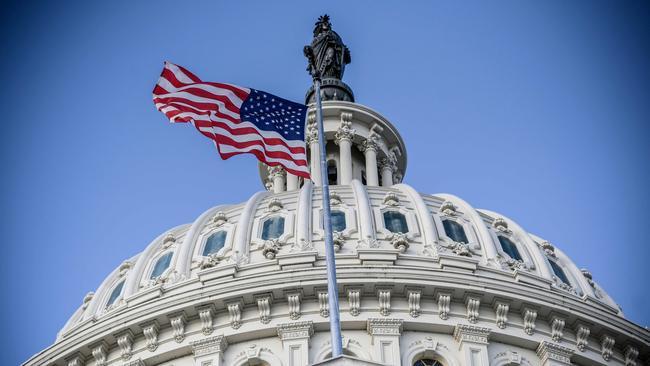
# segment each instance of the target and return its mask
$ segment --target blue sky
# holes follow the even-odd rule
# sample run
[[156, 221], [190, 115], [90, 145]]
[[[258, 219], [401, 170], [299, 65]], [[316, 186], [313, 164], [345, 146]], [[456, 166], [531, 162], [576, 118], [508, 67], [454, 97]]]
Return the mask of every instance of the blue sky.
[[253, 156], [220, 161], [212, 144], [187, 125], [170, 125], [152, 105], [151, 92], [165, 59], [185, 66], [205, 80], [229, 82], [265, 90], [299, 102], [310, 84], [301, 47], [310, 41], [313, 22], [322, 13], [330, 13], [334, 26], [352, 51], [352, 62], [346, 70], [345, 81], [353, 88], [358, 102], [381, 112], [399, 128], [410, 156], [405, 181], [423, 193], [453, 193], [475, 206], [506, 214], [527, 230], [555, 243], [579, 265], [591, 269], [595, 279], [620, 303], [630, 320], [650, 325], [648, 222], [650, 82], [650, 9], [646, 1], [503, 1], [493, 2], [377, 2], [373, 1], [281, 2], [195, 2], [151, 1], [6, 3], [1, 13], [0, 97], [4, 126], [0, 139], [2, 232], [5, 236], [2, 294], [1, 364], [17, 364], [52, 343], [58, 329], [113, 268], [143, 249], [152, 239], [170, 227], [189, 222], [216, 204], [242, 202], [261, 188]]

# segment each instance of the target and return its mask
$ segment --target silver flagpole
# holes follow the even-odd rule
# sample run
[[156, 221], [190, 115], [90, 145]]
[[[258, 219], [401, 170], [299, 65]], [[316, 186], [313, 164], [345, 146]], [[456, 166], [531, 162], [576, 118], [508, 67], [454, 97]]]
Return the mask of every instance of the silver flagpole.
[[327, 168], [325, 144], [320, 89], [320, 76], [315, 76], [314, 81], [316, 108], [316, 117], [318, 128], [318, 137], [320, 152], [320, 161], [323, 213], [324, 218], [323, 222], [325, 237], [325, 247], [327, 270], [328, 298], [332, 351], [332, 358], [342, 355], [342, 341], [340, 325], [340, 317], [338, 299], [338, 291], [336, 277], [336, 270], [331, 221], [331, 215], [329, 185], [327, 177]]

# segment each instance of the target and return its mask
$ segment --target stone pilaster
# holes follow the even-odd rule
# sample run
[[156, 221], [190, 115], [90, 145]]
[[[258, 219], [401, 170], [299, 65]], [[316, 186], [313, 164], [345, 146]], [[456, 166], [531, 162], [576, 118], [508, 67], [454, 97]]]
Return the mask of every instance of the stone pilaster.
[[223, 366], [224, 362], [223, 358], [228, 345], [226, 338], [222, 335], [218, 335], [211, 337], [202, 339], [191, 343], [192, 350], [196, 366]]
[[367, 322], [367, 331], [372, 336], [373, 354], [379, 358], [375, 361], [388, 365], [400, 366], [400, 339], [402, 328], [402, 320], [390, 318], [370, 318]]
[[542, 363], [542, 366], [558, 366], [571, 365], [570, 359], [573, 354], [573, 350], [568, 348], [551, 342], [544, 341], [539, 344], [536, 352]]
[[313, 323], [310, 321], [305, 321], [301, 322], [297, 322], [280, 324], [277, 327], [277, 333], [282, 342], [283, 346], [284, 358], [289, 366], [305, 366], [309, 364], [309, 345], [310, 339], [313, 334]]
[[463, 364], [469, 366], [489, 366], [489, 359], [487, 347], [491, 329], [472, 325], [458, 324], [455, 328], [453, 336], [455, 340], [459, 345], [459, 350], [462, 354], [464, 360]]

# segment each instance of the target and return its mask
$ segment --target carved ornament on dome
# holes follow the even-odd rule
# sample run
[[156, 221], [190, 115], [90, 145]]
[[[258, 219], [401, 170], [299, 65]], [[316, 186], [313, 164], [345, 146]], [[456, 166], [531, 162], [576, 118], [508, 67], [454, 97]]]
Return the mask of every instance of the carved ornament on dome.
[[248, 348], [241, 352], [237, 355], [236, 359], [253, 360], [259, 359], [262, 352], [267, 352], [271, 354], [273, 354], [273, 352], [268, 348], [264, 347], [260, 347], [256, 344], [251, 344]]
[[380, 243], [380, 242], [375, 239], [370, 237], [366, 237], [366, 238], [358, 240], [357, 243], [357, 248], [379, 248], [381, 244]]
[[335, 192], [331, 192], [330, 195], [330, 205], [333, 206], [337, 206], [342, 204], [342, 200], [339, 194]]
[[168, 315], [172, 329], [173, 337], [177, 343], [181, 343], [185, 338], [185, 327], [187, 323], [187, 318], [184, 312], [182, 311], [172, 314]]
[[[425, 243], [421, 252], [420, 253], [421, 255], [429, 257], [437, 258], [437, 249], [429, 242], [425, 242]], [[436, 241], [436, 248], [440, 246]]]
[[409, 349], [412, 349], [420, 347], [428, 351], [436, 351], [439, 347], [448, 351], [448, 347], [443, 344], [439, 343], [439, 341], [434, 339], [435, 338], [429, 336], [422, 339], [417, 340], [413, 342], [409, 345]]
[[472, 253], [468, 244], [449, 240], [447, 241], [441, 241], [436, 244], [436, 248], [438, 252], [451, 252], [457, 255], [461, 256], [472, 257]]
[[522, 270], [529, 271], [531, 270], [531, 266], [523, 261], [514, 259], [507, 256], [504, 256], [500, 254], [497, 254], [496, 259], [502, 269], [507, 270]]
[[578, 324], [577, 328], [576, 329], [576, 341], [577, 347], [580, 351], [584, 352], [585, 351], [588, 344], [588, 339], [591, 332], [590, 328], [586, 325], [582, 324]]
[[345, 241], [345, 238], [342, 232], [336, 231], [332, 232], [333, 237], [333, 241], [334, 251], [338, 253], [341, 249]]
[[474, 325], [458, 324], [454, 329], [453, 336], [454, 340], [460, 344], [461, 343], [465, 342], [469, 343], [488, 344], [489, 337], [491, 332], [489, 328], [476, 326]]
[[271, 180], [277, 177], [285, 177], [286, 175], [286, 171], [280, 166], [267, 166], [268, 176]]
[[580, 271], [586, 279], [588, 283], [592, 288], [595, 296], [600, 299], [604, 297], [601, 290], [597, 287], [596, 283], [593, 281], [593, 277], [591, 273], [591, 272], [584, 268], [583, 267]]
[[552, 364], [562, 363], [569, 365], [571, 364], [571, 358], [574, 352], [572, 349], [550, 342], [543, 341], [540, 342], [536, 352], [538, 356], [542, 361], [543, 364], [550, 360], [557, 361]]
[[398, 336], [402, 334], [402, 329], [403, 319], [385, 318], [369, 318], [367, 321], [367, 331], [371, 336], [380, 335], [389, 335]]
[[221, 226], [228, 221], [226, 214], [222, 211], [218, 211], [212, 218], [211, 221], [216, 227], [220, 227]]
[[294, 252], [299, 252], [310, 251], [314, 250], [314, 246], [312, 242], [307, 240], [303, 238], [301, 238], [292, 245], [291, 251]]
[[555, 248], [550, 242], [546, 241], [545, 241], [540, 244], [540, 245], [545, 254], [556, 259]]
[[455, 205], [450, 201], [444, 201], [439, 210], [441, 213], [447, 216], [454, 216], [458, 214], [458, 209], [456, 205]]
[[259, 319], [262, 324], [268, 324], [271, 320], [270, 314], [271, 312], [271, 302], [272, 298], [271, 295], [265, 295], [261, 296], [258, 296], [256, 299], [258, 310], [259, 315]]
[[403, 175], [399, 172], [395, 171], [393, 174], [393, 180], [394, 184], [398, 184], [402, 182], [403, 178]]
[[494, 220], [493, 224], [492, 224], [495, 229], [501, 232], [508, 233], [512, 232], [511, 231], [508, 227], [508, 225], [505, 219], [499, 217]]
[[401, 253], [405, 253], [406, 251], [409, 247], [409, 239], [406, 233], [393, 233], [388, 236], [388, 238], [392, 246], [396, 249]]
[[118, 270], [119, 274], [120, 277], [124, 277], [129, 270], [133, 267], [133, 263], [131, 261], [125, 260], [127, 261], [122, 262]]
[[107, 313], [111, 311], [127, 304], [125, 300], [123, 298], [119, 298], [119, 299], [115, 301], [111, 304], [105, 307], [103, 313]]
[[397, 170], [397, 159], [394, 153], [390, 152], [388, 156], [381, 158], [379, 162], [379, 170], [381, 171], [386, 169], [392, 171], [390, 172], [395, 173]]
[[576, 295], [578, 294], [577, 289], [570, 285], [565, 283], [554, 275], [552, 277], [555, 283], [555, 286], [558, 288]]
[[281, 201], [277, 198], [274, 198], [269, 201], [267, 209], [268, 212], [275, 212], [280, 211], [284, 207]]
[[520, 365], [524, 366], [527, 365], [531, 365], [529, 361], [518, 353], [518, 352], [510, 350], [506, 350], [495, 355], [494, 360], [494, 364], [501, 365]]
[[266, 179], [264, 183], [264, 185], [265, 189], [270, 191], [271, 190], [273, 189], [273, 182], [271, 180], [267, 179]]
[[230, 324], [233, 329], [237, 329], [241, 327], [242, 323], [241, 321], [242, 311], [242, 306], [241, 302], [235, 302], [227, 304], [227, 309], [229, 314], [230, 320]]
[[279, 239], [272, 239], [270, 240], [265, 240], [261, 246], [264, 257], [271, 260], [275, 259], [276, 256], [280, 249]]
[[319, 312], [320, 316], [325, 318], [329, 317], [329, 312], [328, 293], [325, 291], [319, 291], [318, 294]]
[[82, 309], [85, 310], [88, 306], [90, 302], [93, 298], [95, 294], [93, 291], [89, 292], [84, 296], [82, 304]]
[[624, 351], [625, 361], [625, 365], [628, 366], [636, 366], [637, 362], [637, 358], [639, 354], [639, 350], [637, 348], [630, 345], [627, 345]]
[[214, 330], [213, 321], [215, 310], [214, 305], [210, 304], [208, 305], [204, 305], [197, 308], [198, 315], [202, 325], [201, 330], [204, 335], [210, 335]]
[[384, 196], [383, 203], [387, 206], [389, 206], [394, 207], [399, 206], [400, 202], [399, 197], [393, 192], [389, 192]]
[[109, 347], [105, 341], [100, 341], [100, 342], [90, 346], [92, 355], [95, 361], [95, 365], [100, 366], [106, 366]]
[[316, 122], [316, 116], [314, 112], [310, 112], [309, 114], [308, 112], [308, 121], [306, 131], [306, 144], [309, 145], [313, 143], [318, 143], [318, 130]]
[[373, 133], [371, 133], [358, 147], [360, 151], [365, 153], [368, 150], [376, 152], [379, 150], [379, 138], [377, 134]]
[[222, 335], [219, 335], [208, 338], [206, 338], [196, 341], [190, 342], [194, 356], [198, 356], [214, 354], [223, 354], [227, 348], [228, 344], [226, 338]]
[[281, 340], [293, 340], [297, 339], [310, 338], [314, 333], [313, 321], [300, 321], [298, 322], [286, 323], [278, 324], [276, 328], [278, 336]]
[[198, 264], [200, 268], [200, 269], [204, 269], [213, 267], [220, 263], [224, 258], [223, 254], [215, 253], [209, 254], [211, 255], [201, 257], [198, 260]]
[[352, 127], [352, 113], [346, 112], [341, 112], [341, 122], [340, 126], [335, 134], [335, 143], [338, 144], [343, 140], [351, 141], [357, 131]]
[[601, 339], [601, 354], [603, 358], [605, 361], [609, 361], [611, 359], [613, 352], [613, 348], [615, 343], [615, 339], [612, 337], [608, 335], [603, 335]]
[[176, 242], [176, 236], [172, 233], [168, 233], [164, 238], [163, 240], [162, 249], [166, 249], [168, 248]]
[[235, 251], [228, 259], [228, 263], [231, 263], [236, 265], [240, 265], [248, 263], [250, 260], [249, 256], [246, 255], [238, 251]]

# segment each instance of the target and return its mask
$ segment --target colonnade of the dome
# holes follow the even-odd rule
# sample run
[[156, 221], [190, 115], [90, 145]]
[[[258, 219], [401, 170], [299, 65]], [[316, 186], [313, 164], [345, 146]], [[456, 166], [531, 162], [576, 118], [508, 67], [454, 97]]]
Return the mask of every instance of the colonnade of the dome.
[[[312, 181], [319, 186], [322, 180], [327, 178], [331, 185], [349, 185], [355, 178], [367, 186], [382, 186], [387, 187], [402, 181], [406, 167], [406, 151], [403, 141], [392, 124], [376, 112], [366, 107], [352, 103], [340, 101], [325, 102], [323, 107], [327, 162], [328, 170], [325, 177], [321, 177], [318, 134], [316, 126], [315, 115], [312, 110], [308, 115], [306, 141]], [[285, 171], [279, 166], [270, 167], [260, 164], [260, 174], [266, 188], [276, 193], [298, 189], [302, 183], [300, 178]]]

